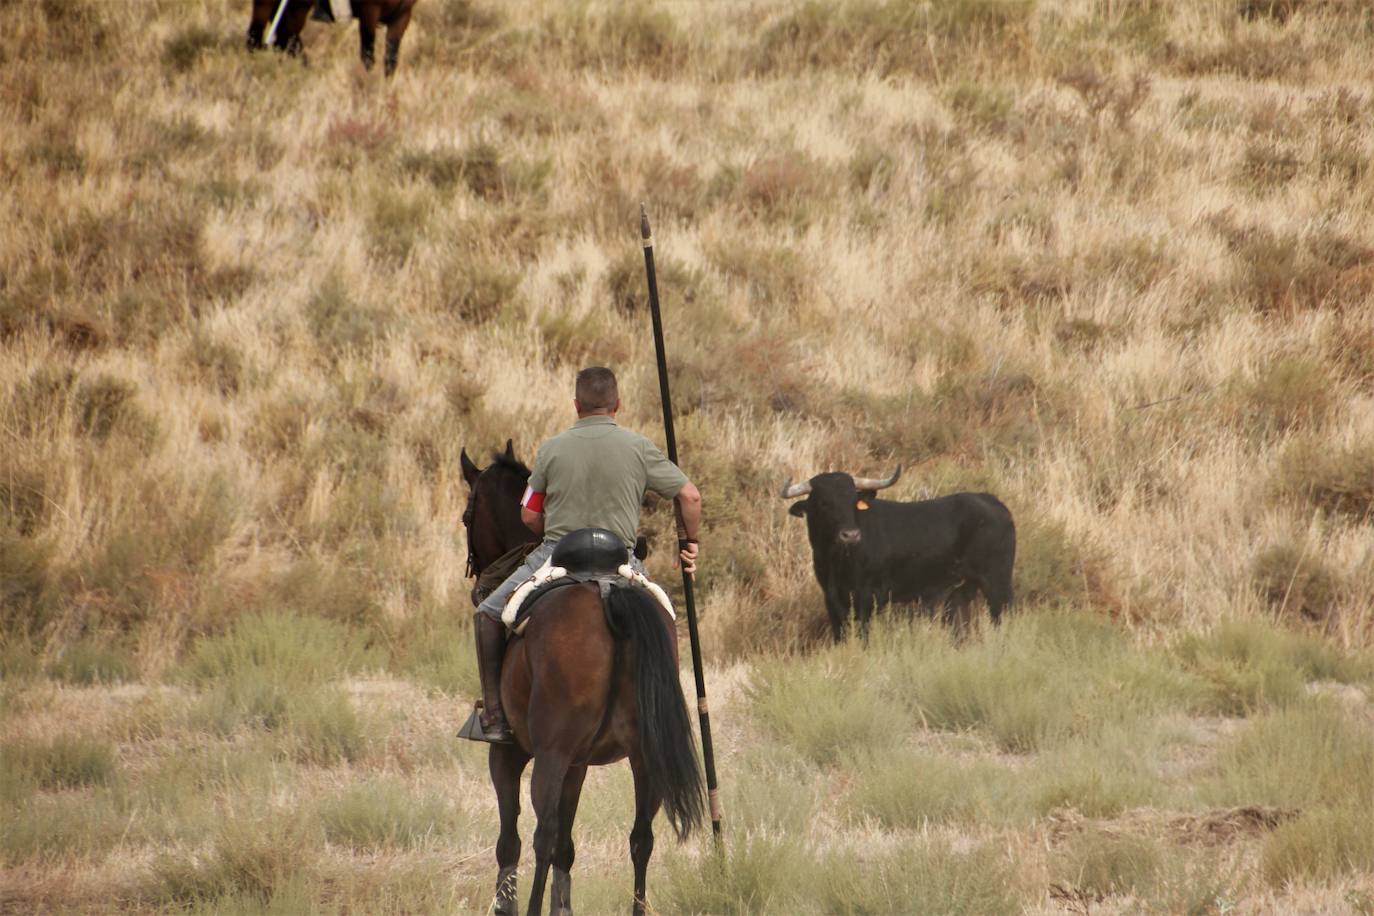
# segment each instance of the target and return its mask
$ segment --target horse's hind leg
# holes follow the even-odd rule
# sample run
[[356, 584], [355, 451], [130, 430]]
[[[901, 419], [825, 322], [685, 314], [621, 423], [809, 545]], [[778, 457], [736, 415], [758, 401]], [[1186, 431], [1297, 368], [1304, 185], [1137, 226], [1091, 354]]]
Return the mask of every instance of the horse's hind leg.
[[583, 766], [574, 766], [569, 769], [564, 781], [558, 811], [559, 827], [556, 845], [552, 860], [552, 885], [550, 899], [550, 916], [572, 916], [570, 872], [575, 858], [575, 851], [572, 836], [572, 829], [587, 768]]
[[375, 2], [362, 4], [358, 15], [361, 60], [365, 69], [370, 71], [375, 61], [375, 42], [376, 32], [380, 19], [380, 4]]
[[498, 916], [513, 916], [517, 913], [516, 878], [521, 845], [518, 829], [521, 775], [530, 758], [518, 746], [511, 744], [492, 744], [489, 754], [489, 769], [497, 797], [500, 821], [500, 832], [496, 847], [498, 874], [493, 912]]
[[644, 763], [636, 754], [629, 757], [634, 781], [635, 804], [635, 817], [630, 837], [630, 849], [634, 873], [634, 893], [633, 916], [644, 916], [646, 909], [646, 882], [647, 866], [654, 847], [652, 823], [661, 806], [661, 799], [651, 791], [649, 780], [643, 772]]
[[399, 47], [410, 20], [412, 6], [406, 6], [395, 18], [387, 23], [386, 44], [384, 63], [384, 73], [386, 77], [392, 76], [397, 69], [399, 56]]
[[559, 810], [564, 781], [571, 765], [568, 757], [555, 751], [549, 751], [536, 755], [530, 790], [537, 821], [533, 842], [536, 860], [527, 912], [528, 916], [540, 916], [550, 866], [555, 852], [560, 828]]

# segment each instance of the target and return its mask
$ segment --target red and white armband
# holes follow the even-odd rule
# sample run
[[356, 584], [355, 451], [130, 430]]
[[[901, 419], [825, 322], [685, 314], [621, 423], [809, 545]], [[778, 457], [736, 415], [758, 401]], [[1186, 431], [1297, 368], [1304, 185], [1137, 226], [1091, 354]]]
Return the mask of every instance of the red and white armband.
[[521, 499], [520, 503], [523, 508], [535, 513], [542, 513], [544, 507], [545, 497], [545, 493], [534, 491], [531, 487], [527, 486]]

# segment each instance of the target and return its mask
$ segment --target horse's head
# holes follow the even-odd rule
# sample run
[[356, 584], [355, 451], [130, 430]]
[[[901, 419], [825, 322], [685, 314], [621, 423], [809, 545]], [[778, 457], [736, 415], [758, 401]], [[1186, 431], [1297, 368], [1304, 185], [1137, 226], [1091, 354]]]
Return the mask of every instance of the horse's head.
[[531, 470], [515, 457], [512, 442], [508, 439], [504, 452], [494, 453], [492, 463], [480, 470], [462, 449], [460, 458], [463, 475], [469, 487], [469, 499], [463, 515], [468, 544], [468, 575], [477, 577], [489, 564], [516, 547], [535, 540], [537, 536], [521, 521], [520, 502]]

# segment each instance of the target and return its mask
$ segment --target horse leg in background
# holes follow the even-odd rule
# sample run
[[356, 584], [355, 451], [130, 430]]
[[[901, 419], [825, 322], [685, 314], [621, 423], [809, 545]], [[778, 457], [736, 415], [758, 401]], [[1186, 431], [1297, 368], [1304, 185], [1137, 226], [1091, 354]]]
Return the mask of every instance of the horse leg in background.
[[[540, 916], [549, 870], [555, 850], [559, 833], [559, 808], [564, 782], [570, 768], [570, 761], [566, 753], [556, 749], [550, 749], [535, 756], [530, 792], [536, 817], [536, 828], [533, 841], [536, 862], [527, 911], [528, 916]], [[536, 701], [531, 701], [531, 708], [539, 708]]]
[[497, 796], [500, 821], [500, 832], [496, 847], [498, 874], [493, 912], [497, 916], [514, 916], [519, 911], [516, 893], [517, 873], [521, 844], [518, 829], [521, 775], [530, 758], [519, 746], [512, 744], [492, 744], [489, 753], [489, 770]]
[[399, 54], [399, 46], [409, 23], [413, 5], [406, 5], [392, 19], [387, 22], [386, 45], [384, 64], [384, 73], [386, 77], [391, 77], [397, 69]]
[[246, 46], [249, 51], [259, 50], [263, 48], [266, 28], [274, 11], [269, 0], [254, 0], [251, 11], [250, 24], [247, 31]]
[[630, 757], [635, 792], [635, 817], [630, 836], [630, 850], [634, 872], [634, 891], [633, 916], [645, 916], [647, 903], [646, 892], [647, 866], [654, 847], [652, 823], [662, 804], [661, 799], [652, 793], [647, 775], [643, 772], [644, 764], [639, 754]]
[[375, 38], [381, 11], [379, 2], [368, 2], [360, 4], [358, 16], [360, 43], [360, 54], [363, 66], [366, 70], [371, 71], [375, 58]]
[[564, 780], [558, 811], [559, 826], [556, 844], [552, 861], [553, 869], [549, 913], [553, 916], [572, 916], [570, 871], [575, 858], [575, 851], [572, 836], [572, 828], [587, 770], [586, 766], [571, 766]]

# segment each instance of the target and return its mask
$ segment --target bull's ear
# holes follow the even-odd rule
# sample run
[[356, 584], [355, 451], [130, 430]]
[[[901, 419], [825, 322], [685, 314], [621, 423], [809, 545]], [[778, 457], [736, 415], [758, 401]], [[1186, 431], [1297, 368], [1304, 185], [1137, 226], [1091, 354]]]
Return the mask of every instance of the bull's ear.
[[803, 499], [793, 503], [789, 508], [789, 514], [796, 517], [804, 517], [808, 507], [809, 499]]
[[481, 472], [475, 465], [467, 455], [464, 447], [460, 454], [460, 463], [463, 476], [469, 487], [474, 486], [477, 478]]
[[857, 500], [861, 502], [870, 503], [876, 499], [876, 490], [862, 490], [857, 493]]

